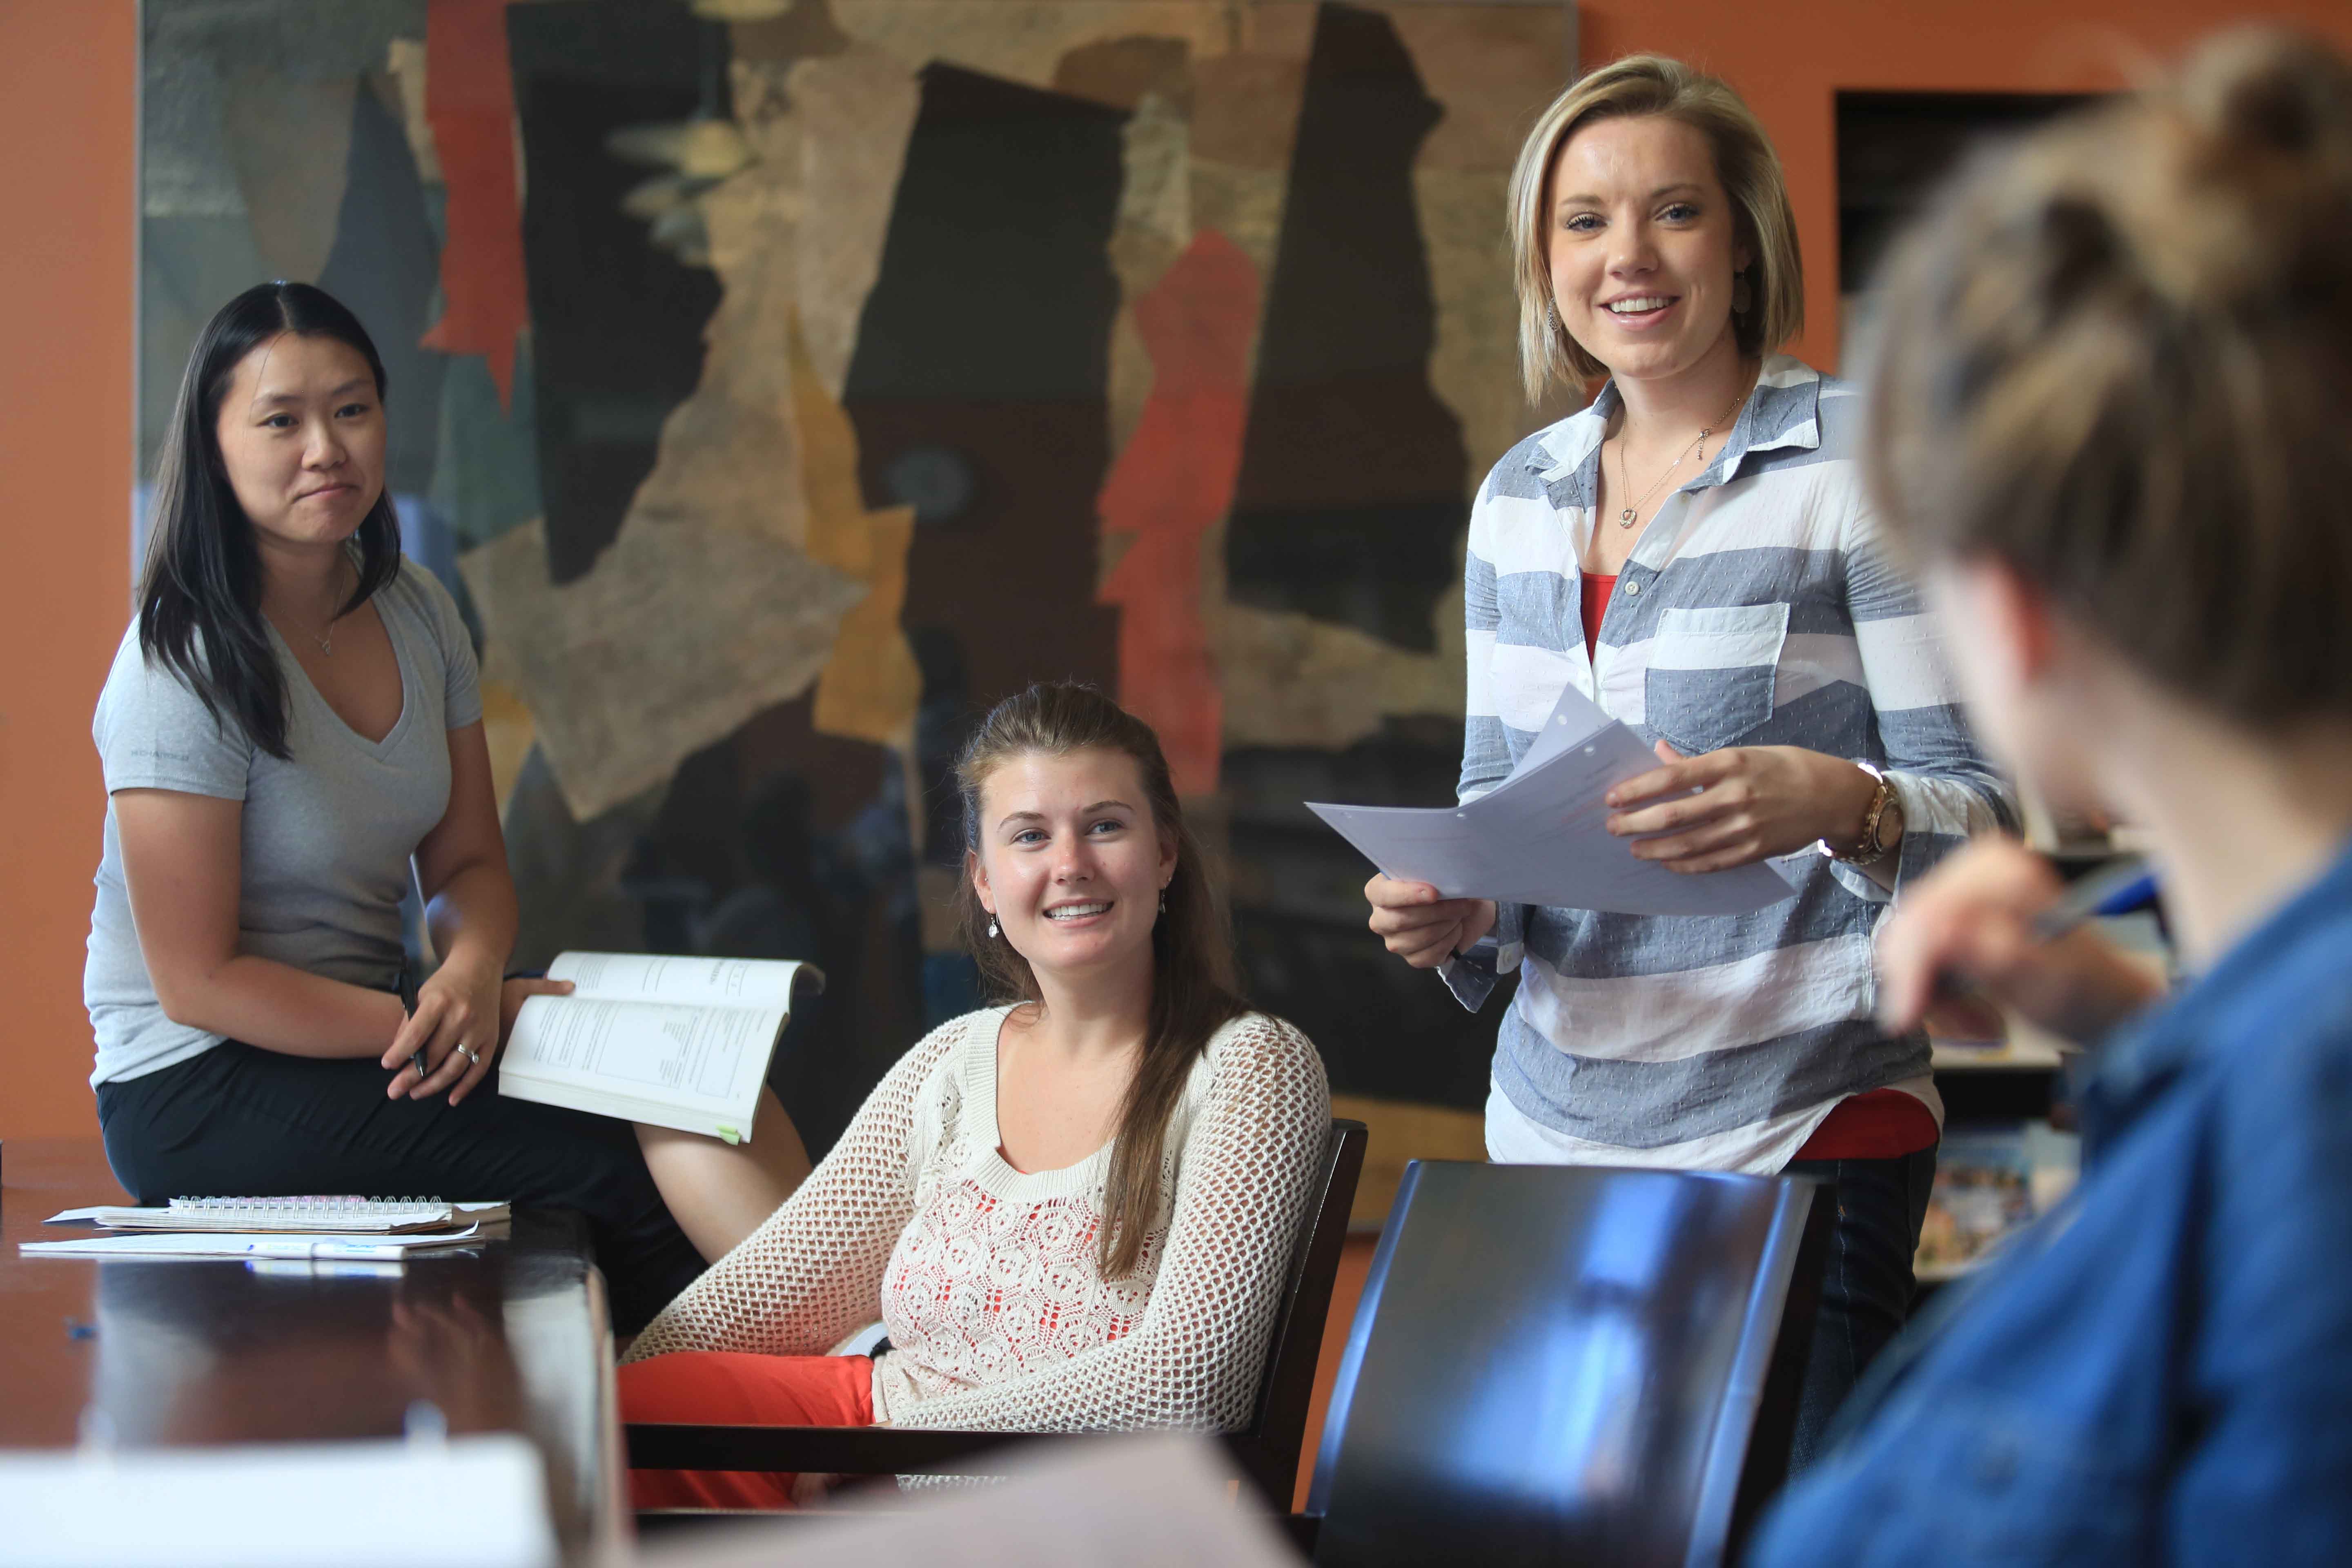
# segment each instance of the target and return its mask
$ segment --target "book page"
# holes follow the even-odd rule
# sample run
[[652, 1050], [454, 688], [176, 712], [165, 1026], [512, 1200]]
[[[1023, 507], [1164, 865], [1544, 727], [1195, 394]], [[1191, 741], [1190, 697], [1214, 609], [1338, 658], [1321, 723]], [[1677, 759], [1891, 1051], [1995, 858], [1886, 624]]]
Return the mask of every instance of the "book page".
[[578, 996], [531, 996], [520, 1009], [503, 1059], [502, 1075], [546, 1079], [662, 1100], [719, 1116], [732, 1114], [748, 1123], [773, 1042], [786, 1017], [782, 1007], [684, 1006], [667, 1003], [599, 1000]]
[[822, 976], [809, 965], [788, 961], [583, 952], [565, 952], [549, 967], [549, 978], [574, 982], [576, 997], [603, 1000], [750, 1006], [790, 1012], [794, 979], [805, 971], [808, 984], [821, 989]]

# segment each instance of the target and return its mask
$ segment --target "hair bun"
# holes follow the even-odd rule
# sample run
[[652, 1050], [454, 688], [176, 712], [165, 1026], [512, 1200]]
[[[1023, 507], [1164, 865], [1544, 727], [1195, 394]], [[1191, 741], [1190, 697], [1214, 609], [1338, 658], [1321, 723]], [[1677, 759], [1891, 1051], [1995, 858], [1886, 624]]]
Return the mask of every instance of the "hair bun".
[[2341, 435], [2352, 399], [2352, 62], [2326, 43], [2283, 29], [2247, 29], [2200, 46], [2177, 75], [1978, 156], [1888, 258], [1865, 465], [1886, 519], [1924, 554], [2002, 559], [2042, 587], [2052, 603], [2158, 683], [2238, 722], [2263, 729], [2317, 714], [2352, 721], [2352, 449]]
[[2105, 207], [2074, 191], [2059, 191], [2044, 203], [2036, 215], [2045, 270], [2039, 293], [2042, 311], [2058, 315], [2077, 302], [2086, 290], [2110, 279], [2128, 263], [2126, 245]]
[[2199, 50], [2178, 82], [2180, 107], [2213, 153], [2224, 157], [2267, 154], [2284, 158], [2314, 157], [2328, 163], [2352, 163], [2352, 67], [2334, 50], [2304, 35], [2284, 28], [2255, 26], [2229, 31]]

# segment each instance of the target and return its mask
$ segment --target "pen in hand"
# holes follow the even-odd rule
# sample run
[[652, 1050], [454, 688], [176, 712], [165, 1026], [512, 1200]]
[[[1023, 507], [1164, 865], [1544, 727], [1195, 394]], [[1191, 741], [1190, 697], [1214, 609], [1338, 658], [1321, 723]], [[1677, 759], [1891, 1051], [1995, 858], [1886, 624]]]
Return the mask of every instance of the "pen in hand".
[[1896, 1034], [1920, 1026], [1931, 1010], [1937, 1015], [1939, 1038], [1998, 1040], [2005, 1031], [1998, 1009], [2011, 1008], [2066, 1038], [2091, 1040], [2160, 991], [2162, 984], [2077, 929], [2093, 917], [2122, 913], [2152, 901], [2153, 889], [2145, 867], [2136, 862], [2104, 868], [2065, 888], [2047, 861], [2013, 841], [1988, 838], [1966, 848], [1899, 899], [1876, 937], [1880, 1026]]
[[2033, 937], [2043, 942], [2054, 941], [2094, 918], [2122, 915], [2150, 907], [2157, 901], [2156, 878], [2140, 856], [2126, 856], [2105, 865], [2074, 881], [2060, 899], [2033, 919]]

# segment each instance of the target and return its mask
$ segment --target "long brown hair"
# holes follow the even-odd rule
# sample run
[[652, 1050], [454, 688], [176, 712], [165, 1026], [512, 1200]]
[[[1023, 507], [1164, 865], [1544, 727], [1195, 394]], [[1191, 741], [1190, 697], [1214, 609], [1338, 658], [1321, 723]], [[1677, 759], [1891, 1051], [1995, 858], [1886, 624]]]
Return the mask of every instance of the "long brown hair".
[[1920, 555], [2002, 559], [2148, 676], [2180, 694], [2255, 728], [2352, 709], [2352, 453], [2344, 427], [2352, 407], [2352, 68], [2331, 45], [2291, 32], [2252, 30], [2226, 34], [2198, 49], [2174, 79], [2057, 124], [1979, 163], [1946, 191], [1892, 258], [1864, 464], [1895, 534]]
[[[1098, 1239], [1097, 1259], [1106, 1279], [1131, 1274], [1156, 1212], [1168, 1125], [1194, 1065], [1216, 1030], [1248, 1010], [1240, 993], [1229, 931], [1199, 847], [1186, 826], [1166, 760], [1153, 730], [1090, 686], [1064, 682], [1037, 684], [995, 705], [965, 747], [956, 766], [968, 855], [978, 856], [981, 844], [981, 791], [987, 778], [1006, 763], [1028, 753], [1061, 756], [1086, 751], [1118, 752], [1135, 760], [1156, 832], [1176, 845], [1176, 864], [1153, 931], [1154, 981], [1145, 1042], [1120, 1111], [1108, 1180], [1106, 1226]], [[1043, 999], [1033, 969], [1008, 941], [989, 934], [990, 919], [968, 874], [961, 880], [958, 905], [961, 938], [980, 967], [986, 991], [1002, 999], [1033, 1003]]]

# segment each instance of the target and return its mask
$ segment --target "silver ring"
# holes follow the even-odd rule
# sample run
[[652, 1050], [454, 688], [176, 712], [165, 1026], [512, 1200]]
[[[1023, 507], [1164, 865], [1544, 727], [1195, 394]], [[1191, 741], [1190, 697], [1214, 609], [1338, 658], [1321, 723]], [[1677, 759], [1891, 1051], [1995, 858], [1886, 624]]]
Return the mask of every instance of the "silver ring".
[[478, 1065], [481, 1058], [477, 1053], [469, 1049], [461, 1043], [455, 1046], [455, 1050], [465, 1057], [471, 1065]]

